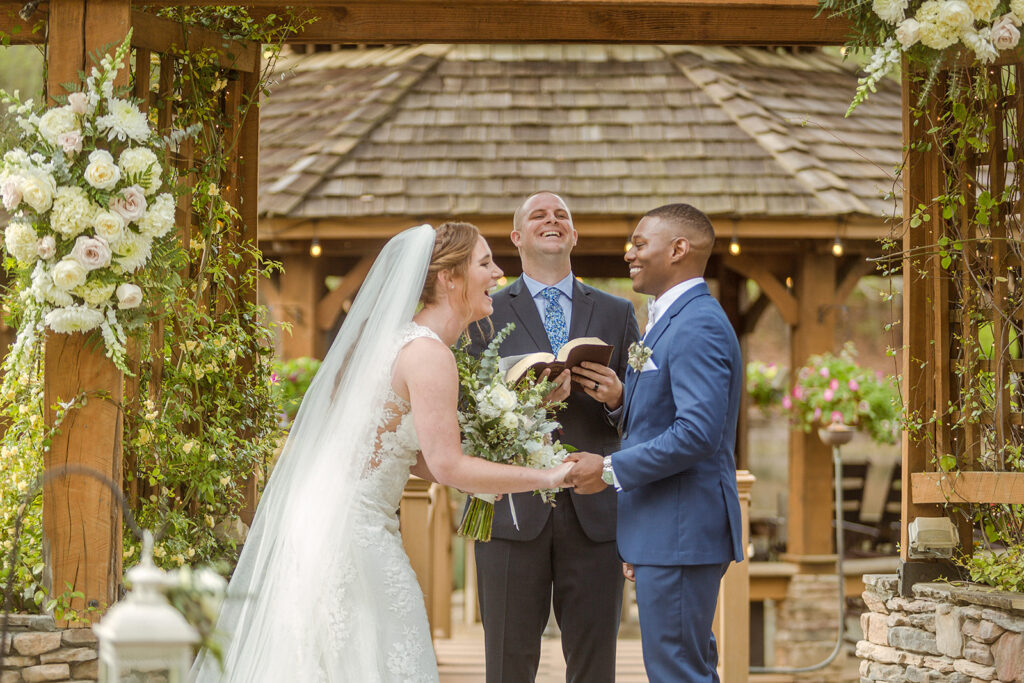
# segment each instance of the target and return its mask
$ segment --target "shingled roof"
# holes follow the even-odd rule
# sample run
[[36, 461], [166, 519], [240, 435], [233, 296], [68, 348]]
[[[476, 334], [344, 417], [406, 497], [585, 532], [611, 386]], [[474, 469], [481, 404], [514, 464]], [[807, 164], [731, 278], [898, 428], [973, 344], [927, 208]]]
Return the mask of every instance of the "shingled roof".
[[666, 201], [689, 201], [710, 214], [743, 217], [882, 216], [894, 208], [882, 195], [894, 190], [892, 174], [901, 157], [899, 88], [887, 82], [851, 118], [843, 117], [857, 83], [854, 69], [824, 54], [776, 52], [752, 48], [565, 45], [426, 45], [289, 55], [279, 62], [278, 79], [261, 111], [261, 214], [294, 218], [344, 218], [423, 215], [508, 215], [521, 196], [540, 187], [561, 193], [577, 214], [636, 215]]

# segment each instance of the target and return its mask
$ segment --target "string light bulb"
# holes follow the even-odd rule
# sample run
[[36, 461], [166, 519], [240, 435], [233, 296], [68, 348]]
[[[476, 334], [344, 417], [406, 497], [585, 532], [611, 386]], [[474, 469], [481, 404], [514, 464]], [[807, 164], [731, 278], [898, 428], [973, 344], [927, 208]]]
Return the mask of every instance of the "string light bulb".
[[741, 254], [741, 247], [735, 235], [731, 239], [729, 245], [729, 253], [735, 256]]
[[625, 245], [624, 246], [624, 252], [627, 253], [634, 247], [630, 241], [626, 241]]
[[322, 252], [322, 246], [317, 238], [313, 238], [310, 245], [309, 252], [313, 258], [317, 258], [321, 256]]
[[844, 247], [841, 240], [837, 234], [831, 248], [833, 256], [838, 258], [844, 255]]

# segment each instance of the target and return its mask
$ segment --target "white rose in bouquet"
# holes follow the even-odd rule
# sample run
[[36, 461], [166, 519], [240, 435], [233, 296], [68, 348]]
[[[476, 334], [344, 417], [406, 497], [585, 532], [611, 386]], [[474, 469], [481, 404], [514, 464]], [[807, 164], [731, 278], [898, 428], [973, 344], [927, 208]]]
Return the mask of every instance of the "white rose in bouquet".
[[108, 300], [115, 291], [115, 283], [97, 283], [87, 282], [73, 290], [73, 293], [83, 299], [89, 305], [96, 306]]
[[37, 249], [38, 256], [42, 259], [49, 259], [53, 257], [56, 251], [56, 245], [55, 238], [51, 235], [46, 235], [39, 241]]
[[111, 245], [116, 245], [123, 236], [125, 227], [125, 220], [118, 214], [110, 211], [100, 210], [94, 216], [92, 222], [92, 226], [97, 236], [103, 238]]
[[1012, 14], [1006, 14], [993, 23], [991, 30], [992, 43], [997, 50], [1004, 51], [1016, 47], [1020, 39], [1020, 32], [1017, 26], [1019, 20]]
[[159, 189], [162, 183], [160, 174], [161, 170], [157, 157], [150, 149], [143, 147], [135, 147], [124, 150], [119, 158], [118, 164], [123, 176], [135, 182], [141, 182], [148, 171], [148, 183], [145, 187], [145, 195], [151, 195]]
[[908, 4], [908, 0], [872, 0], [872, 8], [876, 15], [884, 21], [891, 24], [896, 24], [903, 20]]
[[75, 186], [62, 186], [57, 191], [53, 203], [53, 208], [50, 218], [51, 227], [66, 238], [76, 237], [90, 227], [95, 209], [87, 193], [82, 188]]
[[86, 281], [88, 271], [84, 265], [77, 260], [71, 257], [64, 257], [54, 268], [52, 274], [53, 284], [61, 290], [68, 292], [81, 285]]
[[962, 0], [947, 0], [940, 6], [940, 16], [941, 20], [949, 25], [964, 30], [969, 28], [973, 25], [975, 18], [973, 13], [967, 3]]
[[53, 147], [58, 146], [58, 138], [61, 134], [81, 130], [78, 117], [69, 106], [50, 108], [39, 118], [37, 126], [40, 136]]
[[94, 188], [102, 190], [112, 189], [120, 179], [120, 170], [114, 162], [111, 154], [105, 150], [94, 150], [89, 156], [89, 162], [84, 173], [85, 180]]
[[130, 309], [138, 307], [142, 302], [143, 298], [142, 291], [137, 285], [130, 283], [123, 283], [116, 288], [116, 294], [118, 301], [118, 307], [121, 309]]
[[104, 316], [102, 312], [84, 305], [72, 305], [52, 310], [46, 314], [44, 320], [47, 326], [56, 332], [61, 333], [87, 332], [100, 326], [104, 320]]
[[50, 209], [56, 189], [56, 185], [52, 176], [48, 173], [34, 169], [28, 171], [21, 181], [22, 200], [38, 213], [43, 213]]
[[91, 109], [89, 99], [85, 92], [75, 92], [68, 95], [69, 106], [72, 112], [79, 115], [84, 115], [89, 114]]
[[161, 238], [174, 227], [175, 207], [172, 195], [168, 193], [163, 193], [156, 197], [150, 205], [146, 213], [138, 222], [139, 229], [142, 234], [155, 238]]
[[515, 430], [519, 425], [519, 418], [515, 413], [507, 412], [502, 415], [500, 422], [501, 426], [509, 430]]
[[917, 43], [920, 37], [921, 25], [915, 18], [907, 18], [898, 26], [895, 32], [896, 37], [903, 49], [907, 49]]
[[5, 209], [10, 212], [14, 211], [22, 201], [22, 193], [20, 179], [16, 177], [9, 177], [4, 179], [0, 188], [0, 194]]
[[23, 264], [31, 264], [36, 260], [38, 247], [38, 239], [35, 231], [31, 225], [23, 222], [16, 221], [9, 224], [5, 230], [5, 246], [9, 254]]
[[57, 144], [65, 153], [70, 155], [81, 152], [83, 143], [82, 134], [78, 131], [68, 131], [57, 136]]
[[110, 264], [112, 253], [106, 240], [96, 237], [90, 237], [82, 235], [77, 238], [70, 255], [80, 263], [88, 270], [93, 270], [106, 267]]
[[126, 223], [137, 220], [144, 215], [147, 207], [144, 190], [138, 185], [132, 185], [122, 190], [120, 194], [111, 198], [109, 206], [110, 210], [118, 214], [124, 219]]

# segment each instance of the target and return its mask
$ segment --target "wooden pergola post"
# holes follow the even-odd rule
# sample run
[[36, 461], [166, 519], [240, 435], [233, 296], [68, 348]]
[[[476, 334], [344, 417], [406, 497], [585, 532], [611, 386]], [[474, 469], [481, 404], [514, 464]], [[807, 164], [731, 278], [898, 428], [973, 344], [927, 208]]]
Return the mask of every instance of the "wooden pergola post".
[[284, 274], [281, 278], [280, 297], [281, 312], [285, 321], [291, 323], [291, 330], [283, 335], [281, 354], [284, 358], [310, 357], [323, 358], [325, 350], [324, 336], [318, 323], [318, 305], [325, 289], [322, 263], [324, 259], [312, 257], [309, 253], [286, 254], [282, 259]]
[[[91, 468], [121, 489], [123, 374], [104, 356], [103, 345], [82, 334], [49, 334], [46, 342], [44, 387], [45, 419], [48, 426], [55, 424], [54, 405], [78, 398], [80, 402], [67, 414], [43, 459], [46, 470], [66, 465]], [[44, 545], [51, 597], [58, 597], [69, 587], [84, 594], [85, 600], [75, 599], [70, 606], [78, 611], [88, 606], [103, 608], [115, 601], [121, 576], [122, 542], [121, 510], [107, 485], [78, 473], [49, 482], [44, 491], [43, 519]], [[78, 82], [78, 71], [90, 69], [89, 53], [114, 46], [124, 39], [131, 21], [129, 0], [50, 0], [49, 11], [47, 92], [51, 96], [63, 92], [62, 83]], [[118, 84], [127, 84], [127, 68], [119, 74]]]

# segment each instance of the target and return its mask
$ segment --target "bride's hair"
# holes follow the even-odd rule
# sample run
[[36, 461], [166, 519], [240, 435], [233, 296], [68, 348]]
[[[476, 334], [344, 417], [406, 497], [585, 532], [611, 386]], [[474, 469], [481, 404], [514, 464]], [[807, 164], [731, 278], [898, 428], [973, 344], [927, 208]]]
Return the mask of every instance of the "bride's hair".
[[438, 274], [446, 270], [456, 277], [464, 277], [467, 271], [469, 261], [476, 247], [480, 233], [476, 226], [465, 222], [446, 222], [437, 227], [433, 250], [420, 301], [426, 305], [437, 302]]

